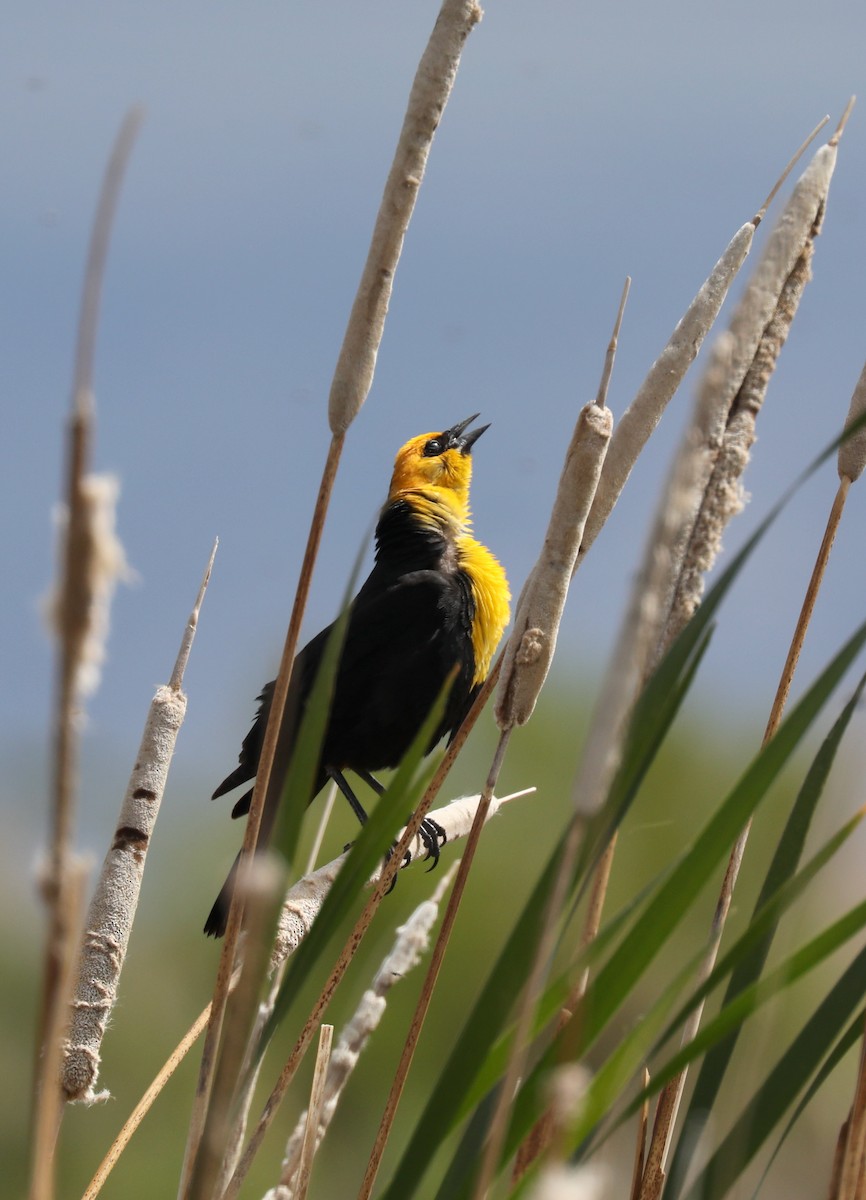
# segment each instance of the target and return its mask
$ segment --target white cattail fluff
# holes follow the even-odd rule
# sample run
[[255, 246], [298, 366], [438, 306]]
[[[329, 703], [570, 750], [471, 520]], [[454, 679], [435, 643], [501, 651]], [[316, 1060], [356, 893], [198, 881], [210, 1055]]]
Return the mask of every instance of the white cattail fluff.
[[[279, 920], [270, 969], [276, 969], [285, 958], [295, 950], [308, 932], [346, 857], [346, 853], [306, 876], [293, 885], [286, 894]], [[468, 836], [481, 798], [478, 794], [455, 799], [447, 805], [428, 814], [428, 818], [440, 826], [447, 844]], [[507, 802], [534, 792], [534, 787], [499, 798], [492, 797], [486, 820], [491, 820]], [[403, 869], [416, 861], [425, 860], [427, 848], [420, 836], [416, 836], [401, 867]], [[374, 882], [379, 878], [380, 869], [376, 870], [370, 882]]]
[[818, 150], [797, 182], [779, 219], [771, 232], [759, 263], [731, 318], [730, 329], [734, 339], [733, 357], [723, 388], [729, 410], [754, 361], [761, 340], [776, 311], [784, 287], [808, 243], [818, 231], [837, 157], [836, 145], [826, 144]]
[[[398, 930], [393, 948], [383, 961], [369, 989], [365, 991], [354, 1015], [345, 1029], [330, 1058], [318, 1126], [315, 1132], [316, 1148], [320, 1144], [331, 1121], [343, 1091], [362, 1051], [375, 1031], [384, 1014], [389, 990], [418, 964], [428, 947], [430, 933], [437, 918], [441, 900], [452, 880], [456, 869], [456, 862], [440, 882], [432, 898], [422, 903]], [[279, 1186], [266, 1193], [265, 1200], [292, 1200], [294, 1193], [292, 1183], [298, 1167], [307, 1117], [306, 1111], [300, 1118], [287, 1144]]]
[[[77, 563], [81, 568], [81, 590], [73, 599], [81, 615], [71, 620], [79, 629], [76, 669], [76, 690], [80, 696], [90, 695], [98, 688], [102, 666], [105, 660], [112, 598], [118, 581], [128, 582], [135, 577], [127, 562], [123, 547], [116, 533], [116, 510], [120, 487], [116, 476], [104, 473], [86, 475], [81, 483], [81, 519], [75, 534], [78, 544], [73, 547]], [[63, 601], [55, 588], [45, 600], [45, 611], [52, 629], [60, 636], [62, 630], [70, 625], [69, 614], [61, 606], [70, 602], [64, 593]], [[62, 545], [71, 536], [68, 513], [64, 505], [58, 516]]]
[[524, 724], [530, 717], [550, 667], [569, 586], [613, 428], [613, 418], [609, 409], [590, 403], [581, 411], [567, 454], [542, 551], [527, 581], [518, 603], [514, 629], [507, 645], [497, 696], [495, 715], [501, 729]]
[[159, 687], [152, 703], [136, 761], [124, 798], [115, 835], [107, 856], [88, 912], [67, 1040], [63, 1051], [62, 1084], [67, 1099], [90, 1101], [103, 1098], [92, 1091], [98, 1074], [100, 1046], [116, 998], [119, 979], [138, 902], [146, 856], [164, 790], [178, 731], [186, 714], [186, 695], [169, 687]]
[[612, 510], [642, 449], [657, 425], [668, 403], [677, 390], [715, 320], [729, 289], [749, 251], [756, 228], [754, 222], [748, 222], [738, 230], [671, 335], [668, 344], [653, 364], [629, 407], [619, 420], [611, 442], [585, 529], [581, 553], [586, 553]]

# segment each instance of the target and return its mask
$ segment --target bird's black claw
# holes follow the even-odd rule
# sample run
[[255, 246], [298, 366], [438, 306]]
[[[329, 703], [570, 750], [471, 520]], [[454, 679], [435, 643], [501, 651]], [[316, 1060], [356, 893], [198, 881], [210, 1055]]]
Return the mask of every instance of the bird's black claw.
[[445, 829], [437, 822], [429, 817], [425, 817], [422, 821], [419, 828], [419, 835], [426, 849], [425, 860], [432, 859], [431, 865], [427, 871], [433, 870], [438, 864], [440, 855], [440, 845], [444, 845], [447, 841], [447, 835]]

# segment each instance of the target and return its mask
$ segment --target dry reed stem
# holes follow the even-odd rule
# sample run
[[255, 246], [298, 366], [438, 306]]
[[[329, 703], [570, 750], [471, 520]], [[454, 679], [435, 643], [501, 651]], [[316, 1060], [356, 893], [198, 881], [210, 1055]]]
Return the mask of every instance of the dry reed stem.
[[853, 1103], [847, 1122], [837, 1195], [838, 1200], [858, 1200], [858, 1185], [862, 1170], [864, 1151], [866, 1147], [866, 1039], [861, 1044], [861, 1051]]
[[397, 265], [425, 169], [432, 141], [454, 83], [464, 43], [483, 12], [475, 0], [444, 0], [412, 85], [401, 132], [375, 224], [370, 249], [335, 370], [329, 400], [330, 427], [335, 436], [344, 434], [360, 409], [370, 389]]
[[[643, 1101], [638, 1118], [634, 1163], [632, 1175], [632, 1184], [630, 1194], [630, 1200], [639, 1200], [640, 1189], [644, 1171], [649, 1109], [649, 1100], [648, 1095]], [[650, 1081], [650, 1073], [644, 1066], [641, 1085], [643, 1092], [648, 1089]]]
[[57, 1069], [60, 1046], [49, 1046], [47, 1040], [65, 1024], [66, 1013], [60, 1008], [69, 998], [61, 995], [60, 980], [71, 958], [73, 927], [80, 910], [64, 911], [64, 902], [73, 896], [77, 887], [71, 880], [79, 872], [73, 858], [72, 837], [78, 770], [80, 707], [84, 667], [101, 648], [93, 639], [95, 623], [105, 629], [105, 606], [111, 593], [108, 568], [112, 556], [103, 557], [111, 522], [107, 517], [105, 486], [88, 479], [93, 437], [93, 363], [99, 308], [109, 240], [123, 176], [142, 117], [140, 109], [129, 111], [115, 140], [104, 177], [91, 234], [80, 308], [69, 427], [65, 490], [67, 515], [55, 612], [59, 638], [53, 722], [53, 774], [48, 859], [43, 891], [48, 909], [48, 925], [36, 1041], [37, 1055], [34, 1066], [33, 1109], [34, 1132], [45, 1123], [38, 1110], [42, 1101], [54, 1108], [56, 1077], [45, 1072]]
[[217, 1195], [227, 1151], [231, 1151], [235, 1098], [249, 1054], [250, 1039], [255, 1023], [255, 1013], [262, 980], [266, 973], [269, 940], [283, 873], [274, 854], [257, 854], [239, 886], [246, 888], [244, 899], [245, 920], [237, 984], [229, 998], [222, 1040], [210, 1100], [191, 1184], [192, 1192], [208, 1198]]
[[264, 737], [259, 766], [243, 840], [237, 885], [232, 899], [220, 956], [197, 1086], [192, 1109], [179, 1191], [179, 1200], [195, 1195], [190, 1190], [209, 1105], [230, 983], [234, 973], [236, 952], [242, 924], [246, 874], [256, 845], [268, 788], [279, 786], [281, 781], [271, 779], [275, 752], [287, 696], [293, 662], [315, 561], [321, 540], [326, 512], [342, 450], [343, 436], [331, 438], [314, 510], [280, 665], [275, 684], [271, 710]]
[[828, 1195], [828, 1200], [839, 1200], [839, 1190], [841, 1178], [841, 1172], [850, 1118], [850, 1112], [849, 1117], [843, 1122], [838, 1135], [834, 1152]]
[[[321, 1121], [322, 1110], [325, 1099], [325, 1084], [331, 1060], [331, 1051], [334, 1029], [333, 1025], [323, 1024], [320, 1031], [320, 1037], [312, 1083], [310, 1100], [304, 1124], [299, 1160], [297, 1166], [294, 1190], [289, 1189], [288, 1194], [298, 1200], [306, 1200], [311, 1176], [312, 1163], [317, 1143], [317, 1136]], [[280, 1183], [289, 1183], [291, 1179], [285, 1179], [285, 1168]], [[279, 1195], [281, 1188], [277, 1188], [275, 1195]]]
[[280, 1105], [311, 1040], [320, 1018], [341, 981], [385, 894], [389, 891], [403, 856], [407, 851], [431, 805], [496, 685], [502, 661], [501, 653], [457, 732], [452, 739], [409, 823], [394, 848], [391, 857], [348, 938], [318, 998], [272, 1091], [251, 1137], [223, 1194], [223, 1200], [232, 1200], [236, 1196], [262, 1141]]
[[793, 678], [829, 558], [837, 533], [850, 483], [847, 477], [843, 475], [832, 505], [822, 541], [808, 586], [771, 710], [763, 741], [763, 745], [774, 735], [781, 721]]
[[[439, 882], [432, 897], [418, 906], [398, 931], [394, 944], [377, 971], [370, 987], [365, 991], [334, 1052], [327, 1078], [325, 1102], [319, 1119], [314, 1127], [315, 1147], [320, 1145], [332, 1120], [345, 1088], [361, 1054], [383, 1018], [390, 989], [419, 963], [429, 947], [429, 935], [437, 918], [442, 899], [454, 879], [460, 863], [454, 862]], [[288, 1142], [281, 1177], [281, 1187], [268, 1194], [265, 1200], [300, 1200], [292, 1188], [292, 1178], [299, 1172], [298, 1161], [300, 1137], [305, 1124], [302, 1116]]]
[[[840, 446], [837, 458], [838, 473], [842, 481], [846, 478], [852, 482], [857, 480], [866, 465], [866, 425], [861, 425], [858, 431], [844, 441]], [[866, 416], [866, 366], [865, 364], [853, 393], [845, 423], [846, 430]]]
[[[374, 1186], [421, 1032], [456, 918], [468, 874], [461, 861], [457, 868], [457, 879], [445, 914], [394, 1077], [358, 1195], [358, 1200], [368, 1200]], [[466, 854], [473, 858], [479, 841], [482, 822], [478, 818], [484, 796], [478, 796], [478, 808], [469, 831], [469, 844]], [[495, 786], [488, 777], [490, 792], [485, 820], [496, 804], [492, 793]]]
[[152, 702], [136, 760], [123, 801], [116, 829], [89, 907], [81, 947], [69, 1031], [64, 1051], [61, 1081], [67, 1099], [91, 1102], [107, 1098], [108, 1093], [94, 1094], [102, 1040], [116, 1000], [119, 983], [138, 902], [148, 850], [162, 800], [178, 732], [184, 718], [187, 701], [181, 686], [216, 551], [215, 544], [182, 640], [169, 685], [159, 687]]
[[169, 1080], [206, 1027], [210, 1012], [209, 1003], [184, 1036], [154, 1079], [122, 1127], [101, 1163], [82, 1197], [82, 1200], [95, 1200], [107, 1179], [132, 1137]]
[[[52, 1200], [55, 1194], [55, 1159], [65, 1100], [59, 1080], [63, 1038], [65, 1033], [73, 984], [73, 940], [71, 936], [62, 945], [63, 956], [57, 964], [56, 1001], [49, 1009], [49, 1023], [46, 1029], [42, 1053], [40, 1086], [36, 1098], [31, 1144], [31, 1175], [28, 1193], [29, 1200]], [[72, 932], [82, 913], [86, 871], [82, 863], [73, 862], [67, 866], [59, 896]]]

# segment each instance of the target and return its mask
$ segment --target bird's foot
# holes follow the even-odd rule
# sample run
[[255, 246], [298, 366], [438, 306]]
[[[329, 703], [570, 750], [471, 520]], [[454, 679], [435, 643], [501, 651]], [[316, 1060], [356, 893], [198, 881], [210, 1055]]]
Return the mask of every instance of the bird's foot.
[[418, 834], [426, 849], [425, 860], [432, 859], [431, 865], [428, 870], [433, 870], [438, 864], [441, 846], [445, 845], [447, 841], [447, 834], [444, 828], [436, 821], [429, 817], [425, 817], [420, 824]]

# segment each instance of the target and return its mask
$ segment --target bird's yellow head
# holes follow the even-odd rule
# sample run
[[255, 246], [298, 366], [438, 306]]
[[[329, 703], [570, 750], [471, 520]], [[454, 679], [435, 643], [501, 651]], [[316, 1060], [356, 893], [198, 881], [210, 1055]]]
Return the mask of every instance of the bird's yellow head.
[[486, 425], [467, 433], [466, 428], [477, 418], [477, 414], [439, 433], [422, 434], [408, 441], [397, 454], [389, 492], [389, 502], [408, 492], [435, 492], [439, 501], [445, 501], [459, 519], [468, 518], [468, 502], [472, 468], [471, 448], [488, 426]]

